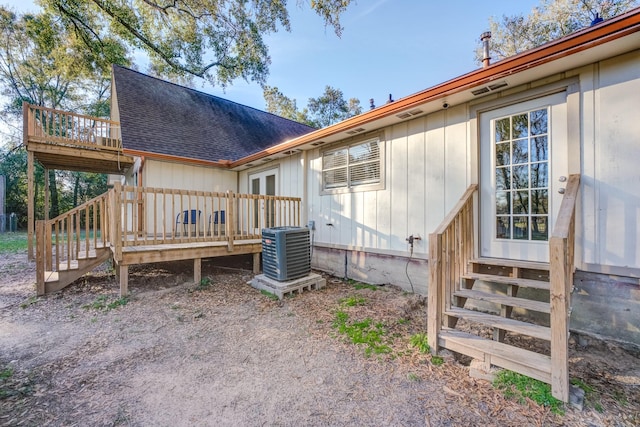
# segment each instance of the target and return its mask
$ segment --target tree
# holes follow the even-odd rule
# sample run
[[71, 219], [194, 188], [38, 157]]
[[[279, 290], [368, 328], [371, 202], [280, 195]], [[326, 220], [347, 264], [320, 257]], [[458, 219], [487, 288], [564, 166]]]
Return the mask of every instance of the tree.
[[308, 109], [299, 110], [297, 106], [297, 101], [286, 96], [276, 87], [264, 86], [263, 90], [263, 94], [266, 104], [266, 111], [282, 117], [312, 126], [313, 125], [308, 116]]
[[[104, 48], [103, 41], [107, 34], [113, 34], [131, 49], [142, 49], [149, 55], [153, 73], [175, 80], [188, 80], [194, 76], [204, 78], [214, 85], [226, 86], [238, 77], [264, 84], [268, 73], [270, 57], [262, 36], [279, 31], [281, 27], [289, 32], [290, 28], [287, 0], [115, 0], [40, 0], [47, 13], [60, 17], [62, 23], [81, 40], [94, 55], [100, 55]], [[342, 31], [340, 16], [348, 7], [352, 0], [311, 0], [310, 8], [323, 18], [326, 25], [333, 27], [339, 37]], [[303, 0], [297, 0], [299, 6]]]
[[[109, 115], [107, 98], [110, 81], [110, 60], [126, 64], [125, 48], [113, 39], [104, 38], [103, 42], [110, 56], [98, 57], [87, 51], [82, 43], [73, 33], [69, 34], [59, 21], [46, 14], [28, 14], [19, 16], [0, 6], [0, 91], [8, 101], [2, 106], [3, 112], [2, 118], [17, 135], [22, 128], [15, 124], [21, 119], [23, 101], [51, 108], [62, 108]], [[23, 176], [26, 169], [26, 154], [24, 146], [17, 137], [3, 155], [4, 160], [9, 161], [6, 166], [22, 166], [22, 173], [20, 168], [9, 169], [8, 174], [15, 174], [16, 178], [7, 181], [7, 199], [14, 201], [14, 209], [19, 210], [20, 203], [27, 205], [26, 188], [23, 184]], [[49, 179], [50, 203], [50, 216], [57, 216], [62, 210], [61, 203], [66, 198], [60, 196], [59, 189], [64, 182], [65, 176], [61, 171], [50, 170], [45, 178], [41, 166], [36, 165], [35, 183], [37, 216], [43, 217], [41, 193], [45, 179]], [[26, 221], [26, 216], [19, 212], [20, 217]]]
[[360, 101], [354, 98], [349, 99], [349, 101], [345, 101], [343, 93], [341, 90], [326, 86], [323, 95], [317, 98], [309, 98], [308, 107], [312, 122], [318, 127], [325, 127], [348, 118], [362, 113], [362, 109], [360, 105]]
[[[640, 4], [639, 0], [542, 0], [540, 6], [533, 9], [529, 15], [522, 14], [510, 16], [504, 15], [497, 20], [492, 16], [489, 20], [489, 26], [492, 34], [490, 50], [491, 58], [495, 61], [503, 59], [567, 35], [590, 25], [597, 18], [609, 19], [633, 8]], [[478, 63], [482, 62], [482, 48], [480, 44], [476, 50], [476, 59]]]
[[362, 113], [362, 109], [359, 100], [355, 98], [345, 100], [341, 90], [326, 86], [324, 94], [317, 98], [310, 98], [308, 102], [308, 107], [301, 110], [297, 108], [297, 101], [286, 96], [276, 87], [265, 86], [263, 93], [266, 103], [266, 110], [271, 113], [315, 127], [319, 128], [328, 126], [337, 122]]

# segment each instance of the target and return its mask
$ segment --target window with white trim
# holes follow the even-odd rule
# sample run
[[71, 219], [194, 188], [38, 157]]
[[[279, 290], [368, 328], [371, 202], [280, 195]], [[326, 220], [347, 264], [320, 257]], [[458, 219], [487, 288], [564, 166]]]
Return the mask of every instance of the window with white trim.
[[332, 150], [325, 151], [322, 155], [322, 191], [329, 192], [354, 189], [361, 186], [381, 185], [383, 181], [382, 152], [380, 138], [375, 138]]

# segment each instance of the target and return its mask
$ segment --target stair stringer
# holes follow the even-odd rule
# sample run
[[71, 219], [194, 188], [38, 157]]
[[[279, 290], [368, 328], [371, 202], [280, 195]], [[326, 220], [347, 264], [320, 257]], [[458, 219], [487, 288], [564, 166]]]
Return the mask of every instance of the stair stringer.
[[67, 270], [63, 270], [56, 272], [57, 276], [57, 280], [45, 281], [45, 294], [59, 291], [94, 269], [108, 260], [111, 256], [112, 250], [108, 247], [103, 248], [95, 248], [95, 257], [86, 258], [77, 260], [78, 267]]

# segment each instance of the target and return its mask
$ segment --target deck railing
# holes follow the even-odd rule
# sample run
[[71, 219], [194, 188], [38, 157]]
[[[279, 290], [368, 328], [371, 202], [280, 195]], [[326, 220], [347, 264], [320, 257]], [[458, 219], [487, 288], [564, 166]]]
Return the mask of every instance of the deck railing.
[[110, 238], [108, 225], [108, 200], [112, 190], [84, 203], [73, 209], [51, 220], [37, 220], [36, 238], [37, 248], [36, 267], [38, 295], [44, 294], [45, 271], [54, 272], [75, 268], [79, 259], [87, 259], [94, 255], [96, 249], [106, 247]]
[[429, 263], [430, 273], [428, 293], [428, 334], [429, 344], [433, 353], [438, 351], [438, 338], [442, 325], [442, 313], [449, 309], [453, 298], [453, 293], [458, 290], [467, 265], [474, 255], [474, 196], [477, 191], [477, 184], [472, 184], [465, 192], [454, 208], [444, 219], [436, 230], [429, 237]]
[[574, 255], [575, 239], [575, 210], [580, 181], [580, 175], [576, 174], [569, 177], [557, 219], [549, 243], [550, 279], [550, 297], [551, 355], [551, 368], [552, 392], [553, 396], [564, 401], [568, 401], [569, 395], [568, 352], [569, 319], [570, 315], [570, 298], [573, 287], [573, 278], [575, 267]]
[[127, 186], [116, 183], [113, 189], [51, 220], [37, 221], [36, 240], [37, 246], [36, 267], [38, 294], [45, 294], [45, 274], [75, 268], [79, 259], [93, 257], [97, 248], [110, 247], [116, 261], [122, 260], [122, 254], [126, 247], [220, 242], [227, 245], [229, 252], [233, 251], [234, 242], [261, 238], [261, 228], [284, 226], [300, 226], [301, 198], [272, 196], [186, 190]]
[[23, 112], [27, 120], [27, 132], [30, 140], [47, 143], [87, 148], [95, 148], [122, 151], [120, 127], [119, 123], [111, 120], [67, 112], [23, 103]]
[[234, 240], [260, 239], [262, 228], [279, 226], [300, 225], [301, 199], [292, 197], [240, 194], [232, 192], [213, 192], [160, 188], [122, 186], [117, 183], [114, 188], [112, 206], [113, 212], [121, 212], [112, 218], [119, 223], [113, 223], [114, 232], [122, 234], [116, 241], [121, 241], [123, 247], [203, 242], [226, 241], [232, 249]]

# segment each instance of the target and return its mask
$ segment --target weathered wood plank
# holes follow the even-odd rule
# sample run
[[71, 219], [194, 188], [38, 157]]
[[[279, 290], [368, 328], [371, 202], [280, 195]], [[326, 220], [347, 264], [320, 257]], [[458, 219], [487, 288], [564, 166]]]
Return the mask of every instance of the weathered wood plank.
[[[538, 301], [506, 295], [496, 294], [473, 290], [469, 290], [461, 289], [455, 293], [455, 296], [470, 299], [485, 301], [503, 305], [505, 306], [514, 307], [545, 313], [550, 313], [550, 304], [545, 302]], [[502, 317], [509, 317], [508, 312]]]
[[551, 383], [551, 377], [550, 370], [551, 361], [549, 356], [544, 355], [495, 341], [487, 340], [477, 336], [460, 331], [444, 330], [440, 333], [439, 345], [456, 352], [478, 359], [483, 360], [486, 354], [491, 355], [491, 364], [507, 369], [524, 374], [532, 378], [537, 379], [546, 383]]
[[525, 335], [549, 341], [551, 340], [551, 330], [550, 328], [516, 320], [490, 314], [467, 310], [460, 308], [452, 307], [444, 314], [451, 316], [467, 320], [468, 321]]
[[545, 290], [549, 290], [550, 288], [549, 282], [538, 280], [511, 277], [477, 273], [466, 273], [463, 277], [464, 279], [477, 280], [481, 280], [483, 281], [517, 286]]
[[497, 266], [504, 267], [525, 269], [536, 270], [549, 271], [549, 263], [518, 260], [509, 259], [491, 258], [480, 257], [475, 259], [470, 260], [470, 264], [480, 264]]

